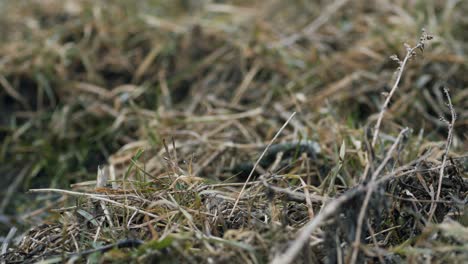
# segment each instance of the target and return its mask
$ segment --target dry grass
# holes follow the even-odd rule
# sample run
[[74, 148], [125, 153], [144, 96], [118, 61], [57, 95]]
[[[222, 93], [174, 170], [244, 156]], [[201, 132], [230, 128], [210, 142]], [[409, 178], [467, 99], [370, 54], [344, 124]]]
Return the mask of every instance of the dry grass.
[[[10, 263], [46, 261], [109, 262], [272, 263], [391, 263], [410, 262], [456, 263], [466, 261], [468, 253], [466, 196], [467, 190], [467, 88], [466, 31], [468, 6], [461, 1], [326, 1], [311, 3], [304, 1], [233, 1], [223, 4], [176, 1], [113, 1], [49, 1], [1, 2], [0, 33], [0, 171], [6, 179], [0, 194], [1, 261]], [[424, 27], [435, 39], [417, 39]]]

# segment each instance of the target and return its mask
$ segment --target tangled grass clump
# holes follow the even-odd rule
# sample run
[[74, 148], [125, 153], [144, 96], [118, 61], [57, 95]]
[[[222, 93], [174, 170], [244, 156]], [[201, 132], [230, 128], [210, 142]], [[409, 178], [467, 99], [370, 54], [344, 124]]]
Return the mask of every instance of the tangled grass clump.
[[[466, 141], [467, 87], [464, 37], [466, 21], [462, 4], [426, 3], [423, 8], [419, 4], [338, 0], [330, 3], [231, 1], [224, 4], [206, 3], [202, 4], [116, 1], [48, 1], [47, 6], [40, 1], [4, 3], [9, 12], [0, 17], [0, 130], [0, 171], [6, 178], [1, 190], [0, 221], [1, 260], [9, 263], [74, 262], [291, 263], [431, 262], [454, 263], [467, 261], [466, 217], [467, 171]], [[401, 54], [401, 41], [412, 39], [423, 26], [428, 28], [413, 45], [405, 44]]]

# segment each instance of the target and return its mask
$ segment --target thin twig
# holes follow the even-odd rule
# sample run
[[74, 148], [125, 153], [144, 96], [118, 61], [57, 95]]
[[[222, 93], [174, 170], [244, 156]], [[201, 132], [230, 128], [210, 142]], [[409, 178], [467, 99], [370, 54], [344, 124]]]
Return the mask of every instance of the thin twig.
[[324, 224], [324, 221], [337, 212], [340, 207], [347, 201], [367, 190], [369, 188], [374, 188], [380, 184], [381, 184], [396, 176], [400, 177], [406, 175], [416, 172], [416, 169], [411, 169], [409, 168], [421, 159], [418, 159], [407, 164], [394, 171], [387, 174], [372, 182], [365, 186], [361, 185], [353, 189], [351, 189], [339, 197], [331, 201], [317, 214], [315, 218], [308, 222], [296, 235], [296, 239], [292, 242], [290, 247], [282, 254], [277, 256], [273, 259], [272, 264], [288, 264], [292, 262], [309, 238], [312, 233], [317, 228]]
[[[354, 264], [356, 261], [359, 250], [358, 250], [360, 242], [363, 222], [372, 193], [375, 188], [371, 187], [376, 185], [370, 184], [367, 190], [365, 198], [359, 214], [358, 219], [357, 227], [355, 235], [355, 240], [353, 245], [353, 249], [351, 257], [350, 264]], [[407, 132], [410, 128], [404, 128], [400, 133], [394, 143], [388, 151], [386, 156], [379, 166], [372, 175], [370, 183], [374, 183], [380, 173], [388, 162], [392, 157], [392, 155], [399, 143], [403, 137]]]
[[430, 208], [428, 220], [430, 221], [432, 218], [434, 214], [437, 207], [437, 202], [439, 201], [440, 197], [442, 182], [444, 174], [444, 170], [445, 168], [448, 155], [453, 138], [453, 130], [455, 123], [456, 118], [456, 114], [450, 97], [448, 89], [444, 88], [444, 92], [447, 98], [448, 102], [447, 104], [450, 110], [451, 114], [451, 122], [445, 121], [447, 124], [448, 128], [448, 132], [446, 144], [444, 152], [442, 164], [439, 171], [439, 175], [438, 186], [436, 196], [432, 203]]
[[371, 235], [372, 240], [377, 252], [377, 255], [379, 259], [380, 263], [385, 263], [384, 259], [382, 255], [379, 251], [381, 250], [379, 246], [376, 238], [375, 233], [368, 219], [366, 223], [367, 223], [368, 228]]
[[230, 218], [233, 214], [236, 208], [238, 203], [242, 196], [246, 186], [254, 172], [255, 172], [256, 168], [270, 147], [277, 138], [288, 124], [293, 118], [297, 112], [293, 112], [286, 122], [283, 125], [275, 135], [273, 138], [266, 147], [265, 149], [254, 165], [241, 190], [238, 196], [230, 213], [229, 216]]
[[340, 208], [343, 203], [347, 201], [353, 197], [357, 194], [359, 190], [362, 191], [362, 187], [357, 189], [354, 189], [346, 194], [339, 197], [333, 200], [320, 211], [318, 215], [310, 221], [300, 230], [296, 236], [296, 240], [293, 241], [291, 245], [286, 251], [286, 252], [278, 256], [273, 259], [272, 264], [287, 264], [291, 263], [307, 241], [314, 230], [324, 223], [325, 220], [336, 212]]
[[399, 83], [408, 60], [414, 56], [417, 49], [423, 50], [426, 40], [432, 39], [432, 36], [427, 34], [423, 28], [421, 39], [414, 47], [410, 47], [406, 44], [407, 51], [406, 55], [401, 62], [395, 54], [391, 58], [399, 62], [399, 67], [397, 71], [397, 76], [394, 84], [388, 95], [386, 97], [384, 104], [383, 104], [376, 123], [374, 129], [373, 139], [371, 145], [375, 147], [378, 137], [382, 120], [385, 113], [392, 97], [398, 88]]

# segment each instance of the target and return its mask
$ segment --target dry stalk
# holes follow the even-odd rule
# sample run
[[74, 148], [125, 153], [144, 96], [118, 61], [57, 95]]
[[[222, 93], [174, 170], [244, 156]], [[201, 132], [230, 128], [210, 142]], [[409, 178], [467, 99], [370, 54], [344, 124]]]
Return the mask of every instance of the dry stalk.
[[[368, 219], [366, 222], [366, 223], [370, 233], [370, 237], [372, 238], [372, 241], [376, 249], [380, 250], [380, 245], [379, 247], [378, 242], [375, 236], [376, 235]], [[381, 253], [379, 252], [377, 252], [377, 257], [378, 255], [379, 260], [381, 263], [385, 263], [385, 261]]]
[[440, 197], [442, 182], [444, 174], [444, 170], [446, 165], [448, 155], [453, 139], [453, 130], [456, 118], [456, 114], [447, 88], [444, 88], [444, 92], [447, 98], [448, 102], [447, 104], [450, 110], [451, 114], [451, 121], [449, 122], [443, 118], [441, 118], [447, 125], [448, 129], [448, 133], [443, 158], [442, 165], [440, 166], [439, 175], [438, 186], [436, 196], [433, 200], [430, 208], [428, 220], [430, 221], [434, 214], [437, 207], [437, 202], [439, 201]]
[[327, 220], [328, 218], [336, 213], [344, 203], [348, 201], [357, 195], [366, 191], [370, 188], [372, 189], [394, 177], [399, 177], [410, 174], [415, 173], [417, 169], [410, 169], [415, 162], [422, 160], [419, 159], [401, 167], [397, 170], [391, 172], [383, 176], [379, 179], [373, 182], [369, 182], [366, 186], [361, 185], [348, 191], [339, 197], [330, 201], [320, 212], [299, 231], [297, 232], [296, 239], [292, 242], [290, 247], [282, 254], [277, 256], [273, 259], [272, 264], [287, 264], [292, 262], [308, 240], [311, 234]]
[[275, 135], [273, 138], [266, 147], [265, 149], [257, 160], [252, 169], [243, 186], [240, 192], [239, 193], [237, 198], [231, 211], [229, 215], [231, 218], [242, 196], [246, 186], [254, 172], [255, 172], [256, 168], [270, 147], [277, 138], [292, 119], [295, 116], [296, 112], [293, 112], [286, 122], [283, 125]]
[[[411, 167], [430, 156], [430, 151], [416, 160], [412, 161], [408, 164], [402, 166], [396, 170], [389, 173], [377, 179], [377, 176], [383, 168], [383, 165], [379, 166], [373, 176], [375, 175], [375, 181], [371, 181], [365, 186], [359, 186], [355, 189], [351, 190], [339, 197], [331, 201], [319, 212], [315, 218], [310, 221], [298, 232], [296, 240], [294, 240], [289, 248], [282, 254], [275, 257], [271, 263], [276, 264], [291, 263], [300, 251], [311, 235], [324, 221], [338, 211], [342, 204], [354, 197], [356, 195], [371, 188], [372, 189], [394, 177], [400, 177], [414, 173], [418, 170]], [[398, 137], [397, 139], [392, 147], [394, 149], [399, 141]], [[401, 135], [406, 129], [399, 134]]]
[[310, 221], [298, 232], [297, 237], [292, 243], [290, 247], [286, 251], [286, 252], [278, 256], [273, 259], [272, 264], [288, 264], [292, 262], [308, 240], [313, 231], [321, 225], [327, 218], [331, 216], [340, 208], [342, 204], [350, 199], [356, 195], [359, 189], [355, 189], [355, 191], [350, 192], [337, 198], [333, 200], [320, 211], [318, 215]]
[[408, 132], [409, 128], [404, 128], [400, 133], [395, 141], [391, 147], [388, 151], [386, 157], [372, 175], [371, 180], [367, 189], [365, 198], [358, 217], [358, 221], [357, 226], [351, 259], [349, 263], [353, 264], [356, 262], [358, 253], [359, 252], [358, 247], [359, 249], [362, 227], [366, 211], [373, 191], [376, 186], [374, 184], [378, 176], [390, 159], [391, 159], [392, 155], [399, 143], [407, 132]]
[[[424, 50], [425, 42], [428, 40], [432, 39], [432, 36], [428, 35], [423, 28], [419, 42], [413, 47], [412, 47], [405, 43], [406, 50], [406, 54], [402, 62], [396, 55], [391, 56], [391, 59], [397, 61], [399, 65], [395, 81], [390, 91], [387, 95], [378, 117], [376, 124], [375, 123], [373, 138], [371, 144], [371, 148], [375, 148], [376, 143], [378, 138], [382, 121], [391, 99], [398, 88], [400, 81], [406, 65], [410, 58], [414, 57], [417, 49]], [[360, 240], [364, 218], [373, 190], [373, 188], [369, 188], [366, 193], [365, 199], [360, 211], [358, 218], [357, 229], [350, 262], [352, 264], [356, 262], [359, 250]], [[408, 128], [401, 131], [397, 139], [388, 152], [384, 160], [374, 172], [371, 177], [370, 183], [374, 183], [378, 175], [391, 157], [392, 154], [402, 137], [408, 130]], [[369, 159], [370, 155], [368, 155], [368, 161], [364, 170], [363, 179], [365, 178], [371, 166], [371, 162]]]
[[385, 113], [392, 97], [398, 88], [399, 83], [406, 65], [409, 59], [415, 56], [416, 49], [424, 50], [425, 42], [432, 39], [432, 36], [427, 34], [423, 28], [422, 35], [419, 41], [415, 47], [410, 47], [407, 43], [405, 45], [407, 52], [402, 62], [396, 55], [391, 56], [391, 58], [399, 63], [399, 66], [397, 72], [397, 76], [394, 84], [392, 88], [388, 94], [379, 114], [377, 121], [374, 128], [374, 132], [372, 142], [370, 146], [375, 147], [378, 137], [382, 120]]

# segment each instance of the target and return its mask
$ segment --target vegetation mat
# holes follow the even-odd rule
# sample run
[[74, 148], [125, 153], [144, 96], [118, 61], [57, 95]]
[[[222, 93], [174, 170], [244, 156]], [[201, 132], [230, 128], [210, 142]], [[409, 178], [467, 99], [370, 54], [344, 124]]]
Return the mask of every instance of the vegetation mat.
[[3, 181], [0, 191], [0, 260], [4, 263], [129, 263], [468, 263], [467, 157], [468, 103], [467, 51], [468, 6], [465, 1], [349, 1], [345, 0], [323, 1], [155, 1], [87, 1], [34, 0], [28, 1], [0, 1], [0, 171]]

